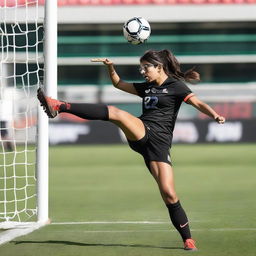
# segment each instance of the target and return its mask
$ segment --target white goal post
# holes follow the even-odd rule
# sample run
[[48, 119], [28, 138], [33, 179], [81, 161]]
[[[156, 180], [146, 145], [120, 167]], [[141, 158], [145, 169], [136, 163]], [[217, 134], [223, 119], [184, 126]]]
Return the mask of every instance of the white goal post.
[[[32, 227], [37, 228], [49, 222], [48, 207], [48, 119], [39, 105], [36, 96], [37, 87], [43, 86], [47, 94], [53, 97], [57, 96], [57, 0], [46, 0], [43, 6], [40, 0], [1, 0], [0, 6], [0, 112], [0, 229], [7, 229], [19, 227], [29, 227], [29, 232], [33, 231]], [[4, 233], [0, 233], [0, 244], [8, 240], [1, 238]], [[22, 236], [22, 231], [16, 233]], [[15, 238], [8, 233], [9, 238]]]

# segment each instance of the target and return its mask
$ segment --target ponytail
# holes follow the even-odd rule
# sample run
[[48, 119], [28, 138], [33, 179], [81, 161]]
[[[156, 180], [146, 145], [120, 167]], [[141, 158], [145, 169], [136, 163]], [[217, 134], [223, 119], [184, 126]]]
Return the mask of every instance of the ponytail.
[[183, 73], [180, 68], [180, 64], [177, 59], [173, 54], [173, 53], [166, 49], [163, 50], [159, 52], [164, 56], [167, 61], [166, 66], [167, 67], [164, 67], [165, 72], [169, 75], [171, 75], [177, 79], [181, 79], [184, 80], [189, 83], [194, 84], [198, 83], [200, 80], [200, 75], [198, 72], [194, 71], [195, 67], [186, 71]]
[[184, 80], [188, 82], [188, 83], [195, 84], [199, 82], [200, 82], [200, 74], [198, 72], [194, 71], [195, 67], [194, 67], [191, 69], [187, 70], [184, 74]]
[[176, 58], [173, 54], [173, 53], [166, 49], [159, 51], [152, 50], [146, 51], [144, 55], [140, 58], [140, 62], [145, 61], [146, 61], [155, 65], [162, 65], [164, 70], [166, 74], [180, 80], [184, 80], [189, 83], [194, 84], [198, 83], [200, 80], [200, 75], [198, 72], [194, 71], [194, 68], [190, 69], [183, 73], [180, 68], [180, 64]]

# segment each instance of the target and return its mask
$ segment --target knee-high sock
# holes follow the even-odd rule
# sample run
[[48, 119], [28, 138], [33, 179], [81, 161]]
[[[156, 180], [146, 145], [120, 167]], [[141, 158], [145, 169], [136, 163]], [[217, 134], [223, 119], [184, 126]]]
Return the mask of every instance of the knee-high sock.
[[184, 241], [189, 238], [191, 238], [191, 236], [188, 219], [184, 210], [181, 205], [179, 201], [173, 204], [168, 204], [166, 205], [168, 209], [171, 221], [177, 230], [180, 234], [183, 240]]
[[105, 120], [105, 121], [109, 120], [109, 116], [108, 109], [107, 105], [103, 104], [96, 104], [78, 103], [68, 103], [64, 104], [61, 104], [60, 107], [60, 111], [58, 112], [65, 112], [73, 114], [84, 119], [93, 120]]

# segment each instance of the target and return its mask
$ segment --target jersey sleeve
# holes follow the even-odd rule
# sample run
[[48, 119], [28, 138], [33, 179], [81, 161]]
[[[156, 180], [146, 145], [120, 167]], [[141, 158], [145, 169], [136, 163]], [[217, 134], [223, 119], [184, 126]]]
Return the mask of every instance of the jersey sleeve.
[[185, 84], [181, 82], [182, 83], [178, 83], [176, 87], [176, 94], [182, 101], [186, 102], [190, 97], [194, 96], [194, 94], [189, 87]]
[[140, 97], [144, 97], [145, 96], [145, 92], [146, 88], [147, 88], [146, 83], [133, 83], [134, 87], [135, 88], [137, 92]]

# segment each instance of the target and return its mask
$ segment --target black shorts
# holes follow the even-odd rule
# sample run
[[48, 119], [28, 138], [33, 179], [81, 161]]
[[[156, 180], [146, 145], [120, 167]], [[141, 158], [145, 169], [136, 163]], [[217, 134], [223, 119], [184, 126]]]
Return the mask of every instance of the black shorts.
[[139, 153], [143, 156], [145, 162], [149, 170], [150, 170], [149, 163], [150, 165], [150, 161], [164, 162], [169, 164], [172, 165], [171, 163], [170, 150], [170, 143], [163, 143], [165, 142], [159, 140], [159, 137], [158, 137], [156, 132], [148, 126], [144, 124], [146, 133], [144, 137], [141, 139], [137, 141], [132, 141], [128, 140], [128, 141], [130, 148]]

